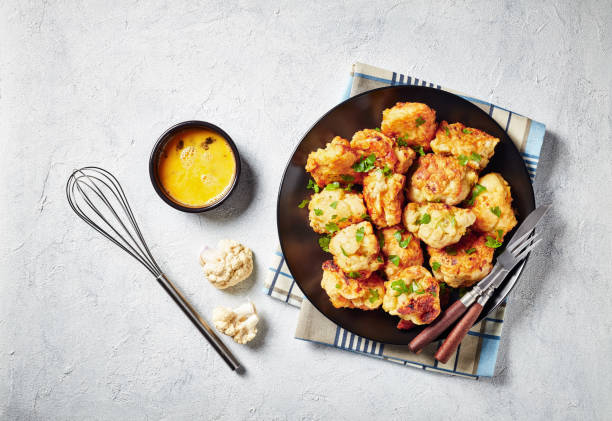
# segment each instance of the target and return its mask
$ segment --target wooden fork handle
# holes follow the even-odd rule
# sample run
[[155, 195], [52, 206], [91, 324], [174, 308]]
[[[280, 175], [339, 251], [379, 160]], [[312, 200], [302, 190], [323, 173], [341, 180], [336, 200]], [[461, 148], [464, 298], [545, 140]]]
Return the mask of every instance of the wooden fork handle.
[[434, 357], [437, 360], [442, 363], [446, 363], [455, 352], [461, 342], [482, 312], [483, 306], [478, 302], [473, 304], [461, 320], [457, 323], [436, 353]]
[[442, 317], [426, 328], [410, 342], [409, 349], [413, 352], [418, 353], [427, 345], [433, 341], [464, 313], [468, 309], [459, 299], [443, 313]]

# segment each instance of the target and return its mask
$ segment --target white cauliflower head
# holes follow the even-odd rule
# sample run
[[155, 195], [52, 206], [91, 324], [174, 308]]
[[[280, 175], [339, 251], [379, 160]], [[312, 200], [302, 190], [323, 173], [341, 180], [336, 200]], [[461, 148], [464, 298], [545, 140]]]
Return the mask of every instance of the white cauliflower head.
[[220, 289], [224, 289], [237, 284], [249, 277], [253, 269], [253, 262], [252, 251], [248, 248], [237, 242], [229, 239], [219, 241], [217, 250], [206, 246], [200, 254], [200, 262], [203, 267], [204, 273], [208, 280], [216, 287]]
[[232, 310], [226, 307], [218, 307], [213, 310], [213, 321], [217, 330], [229, 336], [233, 337], [234, 341], [240, 344], [244, 344], [252, 340], [257, 335], [257, 324], [259, 320], [254, 304], [249, 301]]

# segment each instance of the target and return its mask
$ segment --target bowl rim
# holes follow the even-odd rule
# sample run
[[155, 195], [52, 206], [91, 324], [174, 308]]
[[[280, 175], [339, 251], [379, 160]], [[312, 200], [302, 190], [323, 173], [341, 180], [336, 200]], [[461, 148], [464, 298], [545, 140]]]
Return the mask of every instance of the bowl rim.
[[[460, 95], [448, 91], [427, 86], [415, 85], [391, 85], [368, 90], [347, 98], [338, 103], [323, 114], [305, 131], [296, 144], [288, 158], [279, 184], [277, 195], [277, 207], [276, 212], [277, 232], [281, 253], [285, 255], [284, 243], [280, 240], [281, 236], [279, 220], [281, 211], [280, 204], [280, 200], [285, 179], [293, 158], [295, 154], [306, 137], [323, 119], [347, 102], [359, 97], [365, 96], [377, 91], [392, 89], [416, 87], [416, 88], [441, 92], [458, 98], [473, 105], [471, 101]], [[506, 298], [516, 285], [529, 259], [531, 253], [529, 253], [523, 261], [508, 274], [504, 283], [496, 291], [498, 296], [489, 301], [493, 304], [486, 312], [481, 313], [475, 324], [485, 319], [503, 303], [505, 302]], [[356, 335], [361, 335], [350, 328], [345, 326], [335, 317], [322, 310], [317, 303], [310, 301], [309, 297], [304, 292], [304, 298], [310, 302], [315, 308], [329, 320], [338, 326]], [[491, 116], [487, 115], [506, 135], [520, 155], [520, 151], [516, 147], [507, 133]], [[529, 200], [533, 203], [535, 208], [535, 193], [532, 182], [531, 184]], [[391, 341], [383, 343], [394, 345], [405, 345], [408, 343]], [[522, 169], [526, 177], [529, 178], [526, 166], [524, 164]], [[487, 114], [483, 110], [476, 106], [477, 111]], [[291, 268], [289, 262], [285, 260], [290, 272]], [[438, 339], [445, 339], [445, 334], [443, 333]], [[298, 280], [294, 278], [295, 283], [299, 286]]]
[[[222, 129], [216, 125], [205, 121], [195, 120], [189, 120], [175, 124], [162, 133], [156, 141], [151, 152], [149, 159], [149, 176], [154, 189], [158, 195], [165, 203], [178, 210], [189, 213], [202, 213], [216, 208], [222, 204], [233, 192], [238, 182], [241, 171], [241, 162], [239, 153], [236, 145], [230, 136]], [[209, 205], [201, 207], [190, 207], [182, 205], [170, 198], [164, 191], [158, 176], [158, 161], [159, 155], [166, 144], [174, 134], [181, 130], [191, 128], [205, 128], [215, 132], [221, 136], [229, 145], [234, 157], [236, 167], [234, 177], [231, 185], [221, 197], [215, 202]]]

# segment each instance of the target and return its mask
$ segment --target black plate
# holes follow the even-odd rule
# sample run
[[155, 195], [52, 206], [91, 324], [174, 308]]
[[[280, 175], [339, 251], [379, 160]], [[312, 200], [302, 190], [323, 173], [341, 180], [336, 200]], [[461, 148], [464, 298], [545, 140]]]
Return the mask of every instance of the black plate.
[[[368, 91], [344, 101], [329, 111], [313, 126], [299, 143], [287, 165], [281, 183], [277, 205], [277, 223], [281, 247], [288, 266], [297, 283], [308, 299], [321, 313], [343, 328], [368, 339], [385, 343], [405, 345], [422, 330], [422, 326], [405, 332], [396, 329], [398, 317], [388, 315], [382, 309], [375, 311], [364, 311], [352, 309], [337, 309], [332, 306], [327, 295], [320, 285], [322, 272], [321, 265], [323, 261], [330, 259], [331, 255], [322, 251], [318, 244], [318, 236], [309, 226], [307, 208], [301, 209], [296, 206], [313, 191], [305, 189], [310, 177], [304, 168], [309, 153], [321, 147], [337, 135], [350, 140], [354, 133], [365, 128], [380, 127], [382, 111], [398, 102], [422, 102], [436, 110], [438, 121], [458, 122], [484, 131], [500, 139], [494, 156], [484, 172], [500, 172], [510, 185], [519, 224], [535, 207], [534, 193], [526, 168], [519, 152], [503, 129], [486, 113], [470, 102], [456, 95], [437, 89], [419, 86], [393, 86]], [[524, 265], [520, 265], [495, 293], [481, 314], [480, 321], [503, 301], [511, 288], [503, 288], [519, 275]]]

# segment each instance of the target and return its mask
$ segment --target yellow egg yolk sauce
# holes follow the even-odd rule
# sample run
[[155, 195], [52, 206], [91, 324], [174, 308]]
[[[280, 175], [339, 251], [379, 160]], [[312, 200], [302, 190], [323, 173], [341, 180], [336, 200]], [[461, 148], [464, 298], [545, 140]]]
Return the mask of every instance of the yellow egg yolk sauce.
[[167, 195], [182, 205], [190, 207], [202, 207], [212, 204], [224, 194], [231, 186], [234, 180], [236, 169], [235, 157], [230, 146], [224, 138], [212, 130], [196, 128], [183, 130], [175, 134], [166, 144], [160, 156], [158, 171], [159, 180]]

